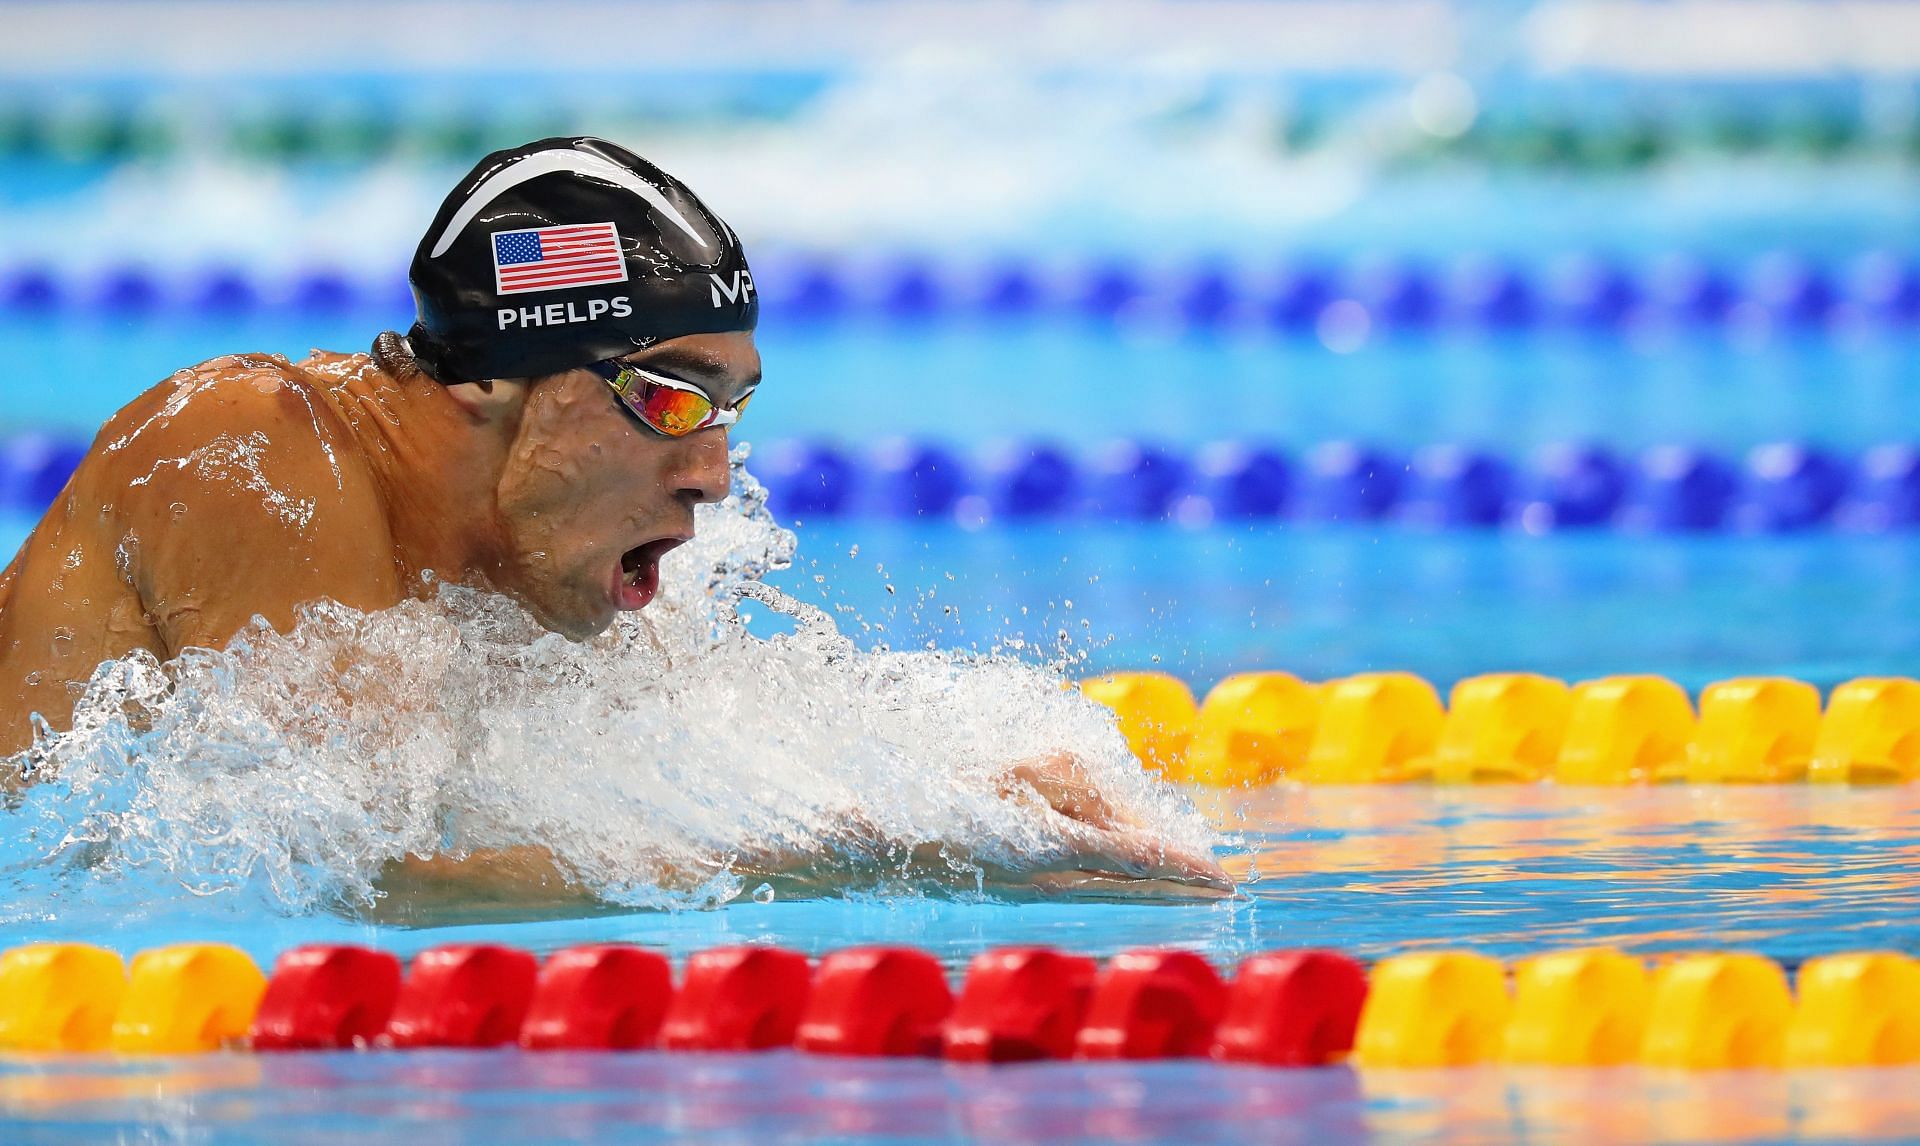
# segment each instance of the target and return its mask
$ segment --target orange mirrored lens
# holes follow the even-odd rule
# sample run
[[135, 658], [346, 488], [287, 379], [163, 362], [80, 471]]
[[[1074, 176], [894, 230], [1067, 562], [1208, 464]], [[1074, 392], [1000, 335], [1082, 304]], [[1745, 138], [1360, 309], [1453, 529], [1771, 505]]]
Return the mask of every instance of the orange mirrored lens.
[[692, 391], [677, 389], [649, 381], [643, 384], [639, 413], [646, 421], [661, 432], [670, 436], [682, 436], [703, 428], [715, 414], [713, 404], [703, 395]]

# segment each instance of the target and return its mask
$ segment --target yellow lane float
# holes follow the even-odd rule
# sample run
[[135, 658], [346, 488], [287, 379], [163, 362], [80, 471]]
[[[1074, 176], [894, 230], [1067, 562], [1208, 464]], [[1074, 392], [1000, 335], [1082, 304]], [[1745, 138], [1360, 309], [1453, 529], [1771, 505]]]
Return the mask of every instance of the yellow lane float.
[[1224, 787], [1265, 784], [1302, 772], [1318, 722], [1321, 704], [1319, 689], [1286, 672], [1259, 672], [1228, 677], [1213, 688], [1200, 706], [1195, 733], [1188, 746], [1184, 777], [1192, 782]]
[[1519, 1065], [1604, 1066], [1634, 1062], [1640, 1053], [1651, 995], [1649, 976], [1641, 962], [1612, 949], [1584, 949], [1553, 953], [1521, 962], [1516, 968], [1514, 1013], [1505, 1033], [1505, 1061]]
[[85, 1052], [105, 1050], [126, 989], [126, 969], [119, 954], [96, 946], [74, 943], [41, 943], [12, 948], [0, 956], [0, 1050], [42, 1052]]
[[1806, 682], [1776, 677], [1739, 678], [1710, 684], [1701, 694], [1698, 719], [1685, 690], [1669, 679], [1646, 675], [1612, 676], [1569, 686], [1552, 678], [1526, 673], [1489, 674], [1460, 680], [1444, 708], [1432, 685], [1408, 673], [1368, 673], [1314, 685], [1285, 672], [1244, 673], [1222, 680], [1199, 706], [1185, 683], [1163, 672], [1109, 674], [1081, 682], [1082, 693], [1110, 708], [1131, 749], [1146, 765], [1173, 780], [1230, 788], [1286, 780], [1339, 784], [1429, 781], [1452, 784], [1551, 780], [1576, 786], [1657, 783], [1900, 783], [1920, 779], [1920, 680], [1865, 677], [1836, 687], [1822, 714], [1818, 690]]
[[1497, 1058], [1511, 1007], [1503, 965], [1485, 955], [1453, 951], [1410, 954], [1385, 959], [1374, 967], [1356, 1035], [1354, 1059], [1361, 1066], [1401, 1068], [1459, 1066], [1490, 1061]]
[[172, 1054], [211, 1051], [241, 1039], [250, 1027], [266, 987], [266, 977], [245, 953], [227, 944], [183, 944], [144, 951], [134, 959], [127, 991], [111, 1031], [110, 1048], [121, 1053]]
[[1312, 742], [1303, 775], [1309, 782], [1347, 784], [1403, 781], [1414, 763], [1432, 754], [1445, 716], [1439, 695], [1427, 681], [1408, 673], [1368, 673], [1329, 682], [1322, 691], [1319, 725]]

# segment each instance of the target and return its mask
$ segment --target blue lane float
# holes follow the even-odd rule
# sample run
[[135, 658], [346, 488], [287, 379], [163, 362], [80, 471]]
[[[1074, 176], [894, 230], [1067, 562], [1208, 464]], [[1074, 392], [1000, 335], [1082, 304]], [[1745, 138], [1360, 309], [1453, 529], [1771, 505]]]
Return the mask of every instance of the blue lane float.
[[1664, 445], [1629, 454], [1591, 443], [1556, 443], [1517, 457], [1455, 443], [1429, 446], [1404, 453], [1363, 442], [1335, 441], [1296, 451], [1261, 441], [1225, 441], [1184, 451], [1146, 440], [1126, 439], [1078, 449], [1046, 441], [996, 442], [972, 451], [932, 442], [891, 441], [865, 450], [829, 442], [778, 442], [757, 450], [751, 468], [768, 487], [775, 512], [800, 521], [868, 516], [981, 525], [1074, 520], [1224, 526], [1265, 522], [1384, 523], [1436, 530], [1509, 528], [1530, 533], [1602, 529], [1672, 533], [1779, 533], [1828, 528], [1874, 532], [1920, 527], [1920, 445], [1884, 444], [1852, 458], [1802, 442], [1772, 443], [1735, 456], [1683, 445]]
[[1268, 446], [1238, 442], [1218, 442], [1204, 447], [1196, 454], [1194, 495], [1203, 500], [1213, 515], [1233, 520], [1254, 520], [1284, 515], [1293, 496], [1294, 478], [1292, 463], [1278, 450]]
[[[1462, 444], [1438, 444], [1402, 452], [1363, 442], [1335, 441], [1296, 451], [1265, 441], [1221, 441], [1185, 450], [1148, 440], [1122, 439], [1084, 448], [1038, 439], [994, 442], [972, 449], [939, 440], [896, 438], [863, 447], [823, 440], [782, 440], [758, 444], [750, 461], [778, 516], [799, 521], [862, 518], [983, 525], [1073, 521], [1234, 525], [1286, 522], [1389, 524], [1436, 530], [1509, 528], [1529, 533], [1603, 529], [1672, 533], [1783, 533], [1819, 529], [1877, 532], [1920, 528], [1920, 444], [1886, 443], [1849, 456], [1805, 442], [1768, 443], [1736, 456], [1684, 445], [1661, 445], [1631, 454], [1593, 443], [1559, 443], [1515, 457]], [[52, 502], [86, 452], [86, 441], [38, 432], [0, 438], [0, 513], [37, 516]]]
[[59, 495], [86, 452], [86, 442], [35, 433], [0, 439], [0, 512], [41, 513]]
[[1398, 501], [1407, 464], [1394, 454], [1359, 443], [1339, 441], [1322, 444], [1307, 451], [1300, 509], [1302, 518], [1324, 521], [1373, 521], [1386, 517]]
[[1867, 531], [1878, 531], [1912, 528], [1920, 524], [1920, 447], [1902, 444], [1876, 446], [1867, 451], [1857, 463], [1837, 514], [1838, 524], [1845, 528]]
[[[1363, 315], [1369, 328], [1389, 333], [1429, 330], [1606, 330], [1642, 323], [1701, 328], [1757, 323], [1813, 331], [1838, 323], [1889, 326], [1920, 322], [1920, 256], [1885, 250], [1826, 260], [1786, 251], [1717, 262], [1686, 253], [1632, 259], [1583, 253], [1516, 261], [1472, 254], [1441, 261], [1363, 255], [1342, 263], [1299, 257], [1238, 261], [1202, 257], [1180, 263], [1113, 257], [1069, 267], [1016, 259], [904, 254], [861, 260], [774, 251], [756, 262], [756, 282], [770, 322], [817, 322], [861, 318], [908, 323], [973, 317], [1123, 320], [1144, 316], [1202, 329], [1230, 325], [1312, 335], [1331, 317]], [[30, 261], [0, 268], [0, 310], [17, 313], [77, 312], [117, 317], [197, 315], [216, 320], [256, 311], [304, 314], [356, 310], [404, 312], [412, 307], [402, 270], [354, 275], [332, 265], [269, 269], [230, 265], [166, 268], [134, 263], [80, 268]]]
[[993, 442], [979, 453], [976, 472], [981, 491], [991, 515], [1010, 520], [1059, 517], [1074, 513], [1081, 491], [1080, 467], [1071, 452], [1064, 447], [1046, 442]]

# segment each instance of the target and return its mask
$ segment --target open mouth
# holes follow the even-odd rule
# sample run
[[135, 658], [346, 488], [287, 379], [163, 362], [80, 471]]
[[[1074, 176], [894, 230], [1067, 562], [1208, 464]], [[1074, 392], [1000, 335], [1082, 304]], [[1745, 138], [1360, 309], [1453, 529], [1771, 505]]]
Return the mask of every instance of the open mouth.
[[616, 605], [623, 610], [634, 610], [642, 608], [651, 601], [657, 592], [659, 583], [658, 562], [665, 554], [683, 543], [687, 539], [679, 537], [663, 537], [625, 551], [621, 558], [615, 593]]

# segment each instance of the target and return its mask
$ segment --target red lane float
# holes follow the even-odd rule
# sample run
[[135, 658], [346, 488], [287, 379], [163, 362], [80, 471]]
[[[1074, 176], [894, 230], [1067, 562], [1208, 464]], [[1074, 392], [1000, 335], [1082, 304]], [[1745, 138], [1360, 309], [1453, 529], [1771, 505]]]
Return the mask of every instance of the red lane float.
[[532, 954], [503, 946], [480, 944], [454, 944], [429, 949], [415, 957], [382, 1040], [395, 1048], [440, 1047], [494, 1048], [515, 1041], [530, 1005], [538, 972], [538, 961]]
[[671, 967], [664, 955], [630, 945], [605, 944], [573, 947], [551, 955], [540, 972], [518, 1041], [526, 1049], [639, 1049], [654, 1045], [672, 996]]
[[1208, 961], [1191, 952], [1172, 950], [1137, 950], [1114, 956], [1095, 981], [1088, 1009], [1075, 1041], [1076, 1056], [1085, 1059], [1144, 1059], [1205, 1056], [1224, 1005], [1226, 986]]
[[251, 1044], [255, 1050], [283, 1051], [349, 1048], [371, 1042], [388, 1025], [401, 989], [402, 963], [392, 954], [350, 945], [311, 945], [291, 949], [280, 956], [252, 1024]]
[[519, 1039], [527, 1048], [757, 1050], [793, 1045], [814, 1053], [916, 1056], [938, 1049], [953, 1060], [999, 1062], [1052, 1058], [1167, 1058], [1209, 1053], [1218, 1060], [1278, 1066], [1425, 1067], [1496, 1061], [1562, 1066], [1638, 1064], [1708, 1070], [1764, 1066], [1889, 1066], [1920, 1063], [1920, 961], [1895, 952], [1858, 952], [1814, 959], [1800, 970], [1797, 997], [1778, 963], [1751, 953], [1693, 954], [1658, 968], [1649, 1005], [1644, 962], [1606, 948], [1549, 953], [1509, 967], [1473, 952], [1428, 952], [1390, 957], [1370, 970], [1331, 951], [1280, 951], [1247, 957], [1229, 987], [1197, 953], [1141, 949], [1115, 957], [1100, 975], [1093, 959], [1038, 946], [992, 949], [973, 960], [957, 1001], [933, 955], [901, 947], [854, 948], [826, 956], [814, 984], [805, 954], [769, 947], [733, 947], [693, 955], [678, 995], [663, 956], [628, 945], [592, 945], [561, 951], [542, 972], [534, 955], [500, 946], [455, 944], [422, 952], [404, 980], [394, 956], [354, 946], [309, 946], [284, 953], [270, 982], [243, 951], [220, 944], [179, 944], [141, 954], [128, 985], [117, 953], [75, 945], [28, 944], [0, 957], [0, 1052], [106, 1049], [168, 1054], [213, 1051], [247, 1038], [261, 1051], [355, 1047], [491, 1047]]
[[685, 980], [669, 1006], [659, 1035], [659, 1046], [668, 1050], [751, 1051], [791, 1045], [809, 994], [810, 966], [805, 954], [768, 946], [738, 946], [708, 950], [692, 956], [687, 962]]
[[1244, 960], [1227, 994], [1223, 1013], [1214, 1032], [1211, 1054], [1222, 1061], [1282, 1066], [1321, 1066], [1341, 1061], [1352, 1049], [1360, 1012], [1367, 993], [1367, 971], [1353, 959], [1331, 951], [1305, 950], [1264, 953]]
[[984, 952], [972, 961], [945, 1032], [943, 1053], [951, 1060], [978, 1062], [1007, 1062], [1070, 1057], [1098, 969], [1093, 959], [1042, 947], [1007, 947]]
[[899, 947], [868, 947], [840, 950], [823, 959], [813, 983], [809, 1000], [796, 1036], [796, 1047], [812, 1053], [876, 1056], [931, 1056], [940, 1053], [941, 1025], [953, 1007], [953, 995], [939, 961], [923, 951]]

